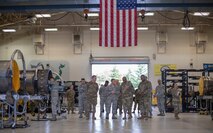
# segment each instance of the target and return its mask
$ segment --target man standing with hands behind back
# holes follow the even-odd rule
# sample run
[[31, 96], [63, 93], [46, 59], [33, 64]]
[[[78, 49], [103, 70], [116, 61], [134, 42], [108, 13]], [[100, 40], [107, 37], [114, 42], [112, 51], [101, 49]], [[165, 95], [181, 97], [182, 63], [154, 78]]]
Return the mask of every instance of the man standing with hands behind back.
[[135, 91], [133, 86], [131, 82], [126, 80], [128, 79], [125, 77], [122, 78], [123, 81], [121, 85], [121, 90], [122, 100], [124, 112], [124, 116], [123, 118], [124, 120], [127, 118], [126, 115], [128, 110], [128, 117], [129, 115], [128, 119], [131, 119], [132, 117], [132, 113], [131, 115], [132, 111], [131, 113], [132, 108], [133, 98], [134, 91]]
[[86, 111], [85, 116], [86, 114], [87, 119], [89, 119], [90, 111], [90, 107], [92, 107], [92, 119], [94, 120], [96, 119], [95, 115], [97, 102], [97, 96], [98, 88], [98, 84], [96, 82], [96, 77], [97, 79], [96, 75], [93, 75], [91, 81], [88, 83], [87, 84], [86, 99], [87, 100]]
[[82, 78], [81, 81], [80, 85], [78, 87], [79, 97], [78, 95], [79, 103], [79, 114], [80, 114], [79, 118], [83, 118], [83, 114], [82, 116], [83, 113], [86, 109], [86, 94], [87, 86], [86, 82], [84, 78]]
[[159, 116], [165, 116], [165, 105], [164, 107], [165, 101], [165, 88], [163, 84], [162, 85], [161, 80], [158, 80], [158, 87], [157, 85], [156, 90], [154, 96], [155, 97], [157, 97], [157, 105], [159, 109], [160, 114], [157, 115]]
[[148, 81], [145, 75], [141, 75], [141, 81], [138, 87], [138, 93], [139, 93], [141, 98], [140, 99], [140, 105], [141, 117], [137, 118], [139, 119], [143, 119], [147, 120], [148, 119], [148, 115], [150, 108], [149, 109], [150, 105], [150, 100], [152, 85], [150, 81]]

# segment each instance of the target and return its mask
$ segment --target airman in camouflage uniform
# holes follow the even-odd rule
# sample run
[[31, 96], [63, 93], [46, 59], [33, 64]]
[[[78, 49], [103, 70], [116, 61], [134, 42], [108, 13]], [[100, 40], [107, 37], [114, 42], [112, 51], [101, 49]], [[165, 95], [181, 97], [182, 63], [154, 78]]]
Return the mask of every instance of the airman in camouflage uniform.
[[121, 85], [121, 90], [122, 100], [124, 111], [124, 118], [122, 119], [126, 119], [126, 115], [128, 110], [129, 119], [133, 118], [132, 117], [131, 110], [132, 109], [133, 97], [134, 91], [135, 91], [133, 86], [131, 82], [129, 81], [127, 81], [126, 77], [123, 77], [122, 79], [123, 81]]
[[75, 93], [73, 85], [72, 84], [69, 88], [68, 86], [68, 89], [66, 93], [68, 106], [68, 114], [69, 114], [71, 110], [73, 115], [74, 114], [74, 110], [75, 100]]
[[87, 102], [85, 116], [86, 114], [87, 119], [89, 119], [90, 108], [92, 105], [92, 111], [93, 115], [92, 117], [95, 121], [96, 117], [95, 116], [97, 101], [97, 96], [98, 88], [98, 84], [96, 82], [96, 76], [94, 75], [93, 74], [92, 79], [89, 83], [87, 83], [86, 99]]
[[59, 98], [58, 87], [58, 83], [53, 79], [55, 78], [50, 78], [49, 82], [51, 94], [51, 102], [52, 116], [52, 120], [56, 120], [57, 112], [59, 104]]
[[140, 108], [139, 104], [140, 106], [139, 102], [140, 104], [140, 94], [138, 93], [138, 89], [136, 89], [135, 92], [134, 106], [134, 109], [132, 113], [135, 113], [136, 108], [138, 105], [138, 114], [140, 109]]
[[82, 115], [86, 108], [86, 96], [87, 86], [86, 82], [84, 78], [82, 78], [81, 81], [80, 85], [78, 87], [78, 93], [79, 107], [79, 114], [80, 114], [79, 118], [83, 118], [83, 115]]
[[140, 95], [140, 105], [141, 117], [137, 118], [140, 119], [144, 119], [144, 117], [147, 121], [148, 117], [148, 114], [150, 110], [150, 99], [151, 95], [150, 91], [152, 88], [151, 82], [147, 80], [146, 76], [145, 75], [141, 75], [141, 77], [142, 83], [141, 81], [138, 87], [138, 92]]
[[122, 97], [121, 92], [119, 96], [118, 96], [117, 109], [119, 109], [119, 113], [121, 116], [122, 112]]
[[109, 119], [109, 115], [111, 107], [112, 104], [112, 110], [113, 116], [112, 114], [112, 119], [117, 119], [116, 115], [117, 113], [117, 105], [118, 97], [120, 94], [120, 89], [119, 82], [117, 80], [113, 79], [110, 81], [112, 82], [107, 88], [107, 95], [106, 110], [106, 119]]
[[109, 81], [105, 81], [105, 84], [101, 86], [99, 91], [100, 99], [100, 117], [102, 117], [102, 113], [104, 112], [104, 105], [106, 105], [106, 100], [107, 96], [106, 98], [107, 93], [106, 90], [109, 83]]
[[[150, 88], [148, 93], [149, 95], [149, 108], [148, 106], [149, 110], [148, 117], [151, 118], [152, 118], [152, 85], [151, 88]], [[147, 81], [147, 77], [146, 75], [146, 79]], [[150, 83], [151, 83], [151, 82], [150, 81]]]
[[159, 109], [160, 114], [157, 115], [160, 116], [165, 116], [165, 105], [164, 107], [165, 101], [165, 88], [161, 81], [162, 80], [158, 80], [158, 87], [157, 85], [156, 90], [154, 96], [155, 97], [157, 97], [157, 105]]
[[121, 116], [122, 112], [122, 108], [123, 104], [122, 106], [122, 100], [121, 87], [119, 81], [120, 80], [116, 80], [116, 84], [117, 88], [121, 91], [120, 92], [118, 96], [117, 107], [118, 110], [119, 108], [119, 113]]
[[181, 110], [181, 104], [180, 100], [181, 94], [180, 90], [178, 89], [178, 85], [175, 83], [173, 83], [173, 88], [170, 90], [172, 95], [172, 104], [174, 108], [174, 115], [176, 119], [180, 119], [179, 116], [178, 116]]

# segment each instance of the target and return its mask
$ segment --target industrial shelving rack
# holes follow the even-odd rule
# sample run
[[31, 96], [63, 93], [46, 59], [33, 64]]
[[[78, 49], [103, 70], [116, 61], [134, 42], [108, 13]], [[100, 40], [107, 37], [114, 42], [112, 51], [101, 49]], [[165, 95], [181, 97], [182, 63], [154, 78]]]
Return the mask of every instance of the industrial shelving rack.
[[162, 74], [162, 83], [164, 84], [165, 88], [166, 95], [165, 98], [165, 106], [166, 112], [171, 112], [173, 111], [172, 100], [172, 95], [167, 93], [170, 88], [172, 87], [172, 83], [175, 82], [179, 85], [178, 86], [181, 90], [182, 94], [181, 98], [182, 106], [182, 112], [189, 112], [194, 111], [194, 112], [198, 111], [198, 98], [199, 94], [198, 91], [199, 83], [199, 79], [200, 77], [205, 75], [205, 70], [203, 69], [165, 69], [161, 72]]

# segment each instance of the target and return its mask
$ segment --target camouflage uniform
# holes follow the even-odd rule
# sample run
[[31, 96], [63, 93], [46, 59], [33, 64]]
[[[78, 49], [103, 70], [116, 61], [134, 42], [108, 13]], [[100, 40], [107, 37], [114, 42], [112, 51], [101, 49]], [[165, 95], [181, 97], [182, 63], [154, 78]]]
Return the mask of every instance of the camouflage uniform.
[[106, 103], [106, 90], [107, 86], [102, 85], [100, 88], [99, 92], [100, 100], [100, 112], [101, 114], [104, 110], [104, 106]]
[[53, 119], [56, 120], [56, 118], [59, 102], [59, 96], [58, 87], [58, 83], [55, 81], [49, 81], [50, 88], [51, 94], [51, 106]]
[[175, 118], [179, 119], [178, 114], [180, 113], [181, 109], [180, 97], [181, 95], [180, 91], [177, 89], [173, 89], [175, 88], [171, 89], [172, 98], [172, 102], [174, 109]]
[[131, 112], [133, 100], [133, 96], [134, 92], [135, 91], [133, 86], [131, 82], [129, 81], [125, 82], [122, 82], [121, 86], [121, 90], [122, 100], [124, 111], [124, 119], [126, 119], [126, 116], [128, 110], [129, 119], [130, 118], [132, 118]]
[[148, 103], [149, 107], [147, 108], [149, 108], [149, 112], [148, 115], [151, 119], [152, 117], [152, 88], [150, 88], [148, 93], [149, 95], [149, 105]]
[[83, 111], [85, 111], [86, 107], [86, 95], [87, 87], [86, 83], [84, 84], [80, 84], [78, 88], [78, 93], [79, 93], [78, 97], [79, 103], [79, 113], [82, 118], [82, 116]]
[[119, 96], [118, 96], [117, 109], [119, 109], [119, 113], [121, 116], [122, 112], [122, 97], [121, 92]]
[[87, 83], [86, 100], [87, 104], [86, 105], [86, 110], [85, 114], [88, 120], [89, 117], [90, 109], [91, 105], [92, 106], [93, 116], [94, 119], [95, 117], [96, 107], [97, 103], [97, 99], [98, 85], [97, 83], [90, 81], [91, 82]]
[[67, 98], [68, 108], [68, 115], [71, 110], [73, 114], [74, 112], [75, 98], [75, 92], [72, 87], [71, 89], [67, 90], [66, 94]]
[[110, 113], [111, 106], [112, 104], [112, 110], [113, 116], [117, 114], [117, 104], [118, 98], [120, 94], [120, 86], [115, 86], [117, 85], [110, 84], [107, 88], [107, 96], [106, 107], [106, 111], [107, 115], [106, 113], [106, 118], [108, 118]]
[[148, 116], [148, 114], [150, 110], [151, 94], [150, 90], [152, 90], [152, 86], [150, 81], [147, 80], [145, 81], [140, 82], [140, 83], [138, 87], [138, 92], [140, 95], [140, 105], [141, 117], [143, 117], [147, 118]]
[[155, 96], [157, 97], [157, 105], [159, 109], [160, 114], [162, 114], [162, 116], [165, 112], [165, 89], [163, 88], [165, 88], [163, 84], [161, 84], [156, 87], [156, 92]]
[[135, 111], [138, 104], [138, 113], [140, 109], [140, 108], [139, 104], [140, 106], [139, 102], [140, 104], [140, 96], [138, 92], [138, 88], [137, 90], [136, 88], [135, 93], [134, 105], [134, 109], [133, 114]]

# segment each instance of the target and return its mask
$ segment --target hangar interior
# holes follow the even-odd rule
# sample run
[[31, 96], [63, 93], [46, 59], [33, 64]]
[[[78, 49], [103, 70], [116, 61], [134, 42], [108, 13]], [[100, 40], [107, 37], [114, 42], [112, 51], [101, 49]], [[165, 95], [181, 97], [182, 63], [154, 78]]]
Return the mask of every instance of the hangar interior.
[[[153, 106], [153, 119], [146, 121], [137, 120], [137, 114], [132, 115], [134, 119], [123, 121], [121, 116], [116, 120], [107, 120], [98, 118], [99, 110], [99, 104], [97, 107], [97, 120], [80, 120], [77, 114], [69, 114], [65, 120], [62, 115], [57, 121], [44, 121], [40, 120], [32, 121], [29, 113], [25, 110], [19, 114], [14, 103], [10, 104], [14, 113], [11, 117], [13, 120], [12, 125], [9, 124], [9, 128], [4, 123], [4, 104], [8, 105], [1, 99], [0, 113], [2, 113], [0, 125], [2, 125], [0, 132], [24, 132], [24, 131], [45, 133], [54, 132], [159, 132], [199, 132], [208, 133], [212, 132], [213, 127], [212, 120], [212, 106], [213, 98], [212, 94], [213, 86], [212, 74], [213, 54], [213, 4], [211, 0], [205, 0], [201, 1], [197, 0], [181, 1], [176, 0], [172, 1], [166, 0], [137, 0], [138, 42], [138, 46], [128, 47], [99, 47], [99, 0], [73, 0], [69, 1], [63, 0], [59, 1], [55, 0], [36, 0], [32, 1], [24, 0], [4, 0], [0, 2], [0, 84], [1, 95], [5, 94], [8, 89], [24, 88], [23, 84], [27, 87], [35, 87], [35, 83], [31, 83], [31, 78], [38, 81], [39, 85], [47, 85], [46, 81], [52, 73], [57, 77], [59, 77], [59, 81], [66, 82], [62, 85], [66, 86], [72, 83], [77, 87], [81, 78], [85, 78], [89, 82], [93, 73], [92, 66], [99, 64], [146, 64], [148, 80], [151, 81], [153, 90], [158, 85], [157, 80], [161, 79], [166, 87], [170, 85], [169, 81], [180, 80], [179, 86], [183, 87], [185, 97], [182, 97], [182, 110], [181, 119], [177, 121], [173, 119], [173, 115], [168, 107], [168, 112], [164, 118], [156, 116], [158, 109]], [[200, 91], [199, 80], [202, 76], [208, 76], [209, 85], [204, 84], [208, 81], [203, 80], [204, 86], [211, 92], [207, 99], [200, 99], [199, 94], [194, 94]], [[15, 79], [16, 66], [11, 61], [16, 60], [20, 70], [19, 78]], [[24, 126], [18, 124], [18, 120], [15, 120], [17, 115], [24, 115]], [[41, 93], [37, 93], [39, 97], [31, 97], [37, 100], [43, 101], [45, 99]], [[207, 109], [201, 113], [203, 100]], [[20, 95], [19, 98], [24, 100], [32, 98], [29, 96], [25, 97]], [[45, 79], [41, 81], [34, 79], [37, 75]], [[40, 92], [48, 93], [45, 87], [41, 88]], [[194, 95], [189, 97], [189, 91], [191, 88]], [[9, 70], [13, 71], [8, 78], [7, 76]], [[172, 68], [160, 71], [167, 66]], [[180, 78], [174, 78], [176, 73]], [[60, 97], [63, 97], [63, 87]], [[209, 65], [206, 69], [204, 64]], [[0, 97], [4, 100], [4, 95]], [[34, 74], [36, 75], [31, 75], [30, 71]], [[76, 113], [78, 108], [76, 104]], [[10, 127], [15, 128], [13, 131]], [[140, 80], [139, 76], [136, 80]]]

